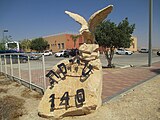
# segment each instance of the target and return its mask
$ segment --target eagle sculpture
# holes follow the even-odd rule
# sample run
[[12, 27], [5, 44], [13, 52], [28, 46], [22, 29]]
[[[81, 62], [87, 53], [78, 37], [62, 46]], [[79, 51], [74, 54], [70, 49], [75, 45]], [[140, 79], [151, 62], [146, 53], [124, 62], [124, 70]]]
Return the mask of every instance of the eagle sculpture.
[[79, 30], [80, 34], [84, 37], [84, 42], [87, 43], [93, 44], [95, 40], [94, 33], [96, 26], [101, 22], [107, 17], [110, 12], [111, 14], [112, 8], [113, 10], [113, 5], [110, 5], [106, 7], [100, 10], [99, 10], [96, 12], [90, 17], [88, 22], [81, 16], [77, 14], [67, 11], [64, 12], [67, 14], [77, 22], [81, 25], [81, 29]]

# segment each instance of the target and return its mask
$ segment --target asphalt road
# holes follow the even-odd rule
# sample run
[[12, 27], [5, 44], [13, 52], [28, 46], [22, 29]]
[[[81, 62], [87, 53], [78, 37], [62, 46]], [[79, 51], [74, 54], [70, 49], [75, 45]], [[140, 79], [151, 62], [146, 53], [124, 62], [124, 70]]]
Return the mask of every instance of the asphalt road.
[[[148, 53], [136, 53], [138, 52], [135, 53], [131, 55], [117, 55], [115, 54], [112, 62], [114, 65], [122, 67], [121, 66], [133, 65], [134, 66], [144, 66], [148, 64]], [[45, 56], [45, 59], [46, 69], [51, 69], [52, 67], [53, 66], [58, 62], [64, 59], [68, 59], [70, 58], [57, 57], [59, 58], [54, 57], [54, 55], [50, 56]], [[152, 56], [152, 63], [160, 61], [160, 56], [157, 56], [156, 53], [153, 53]], [[101, 54], [100, 57], [101, 61], [103, 66], [107, 66], [107, 61], [105, 57], [105, 55]]]
[[[148, 65], [148, 53], [137, 53], [137, 52], [131, 55], [114, 55], [114, 57], [112, 63], [117, 66], [125, 66], [129, 65], [136, 66], [144, 66]], [[152, 63], [160, 61], [160, 56], [157, 56], [156, 53], [153, 53], [152, 56]], [[104, 55], [101, 55], [100, 58], [103, 66], [106, 66], [107, 60], [106, 60]]]

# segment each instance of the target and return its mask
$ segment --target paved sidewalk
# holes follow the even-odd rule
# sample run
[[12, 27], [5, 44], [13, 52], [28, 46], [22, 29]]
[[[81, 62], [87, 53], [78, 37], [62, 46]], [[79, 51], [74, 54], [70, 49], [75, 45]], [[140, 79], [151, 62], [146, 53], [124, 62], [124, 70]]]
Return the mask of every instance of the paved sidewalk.
[[107, 69], [103, 69], [103, 83], [102, 98], [103, 102], [104, 102], [121, 93], [129, 89], [130, 88], [148, 80], [159, 74], [160, 74], [160, 61], [153, 64], [152, 67], [132, 67], [121, 69], [123, 68]]

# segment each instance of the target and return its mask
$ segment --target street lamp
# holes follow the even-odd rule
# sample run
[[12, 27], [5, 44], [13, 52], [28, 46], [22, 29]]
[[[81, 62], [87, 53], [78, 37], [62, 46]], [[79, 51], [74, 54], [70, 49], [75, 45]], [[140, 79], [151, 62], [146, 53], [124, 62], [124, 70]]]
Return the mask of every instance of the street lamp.
[[6, 29], [4, 31], [3, 29], [3, 33], [2, 31], [3, 35], [2, 42], [4, 42], [4, 33], [9, 31]]

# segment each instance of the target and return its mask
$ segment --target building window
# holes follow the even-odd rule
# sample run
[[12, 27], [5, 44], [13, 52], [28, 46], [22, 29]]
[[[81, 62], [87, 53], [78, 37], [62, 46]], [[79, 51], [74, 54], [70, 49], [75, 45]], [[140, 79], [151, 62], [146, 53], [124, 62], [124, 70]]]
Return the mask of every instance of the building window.
[[64, 43], [61, 43], [62, 47], [63, 50], [64, 48]]
[[62, 48], [60, 47], [60, 43], [58, 43], [58, 49]]

